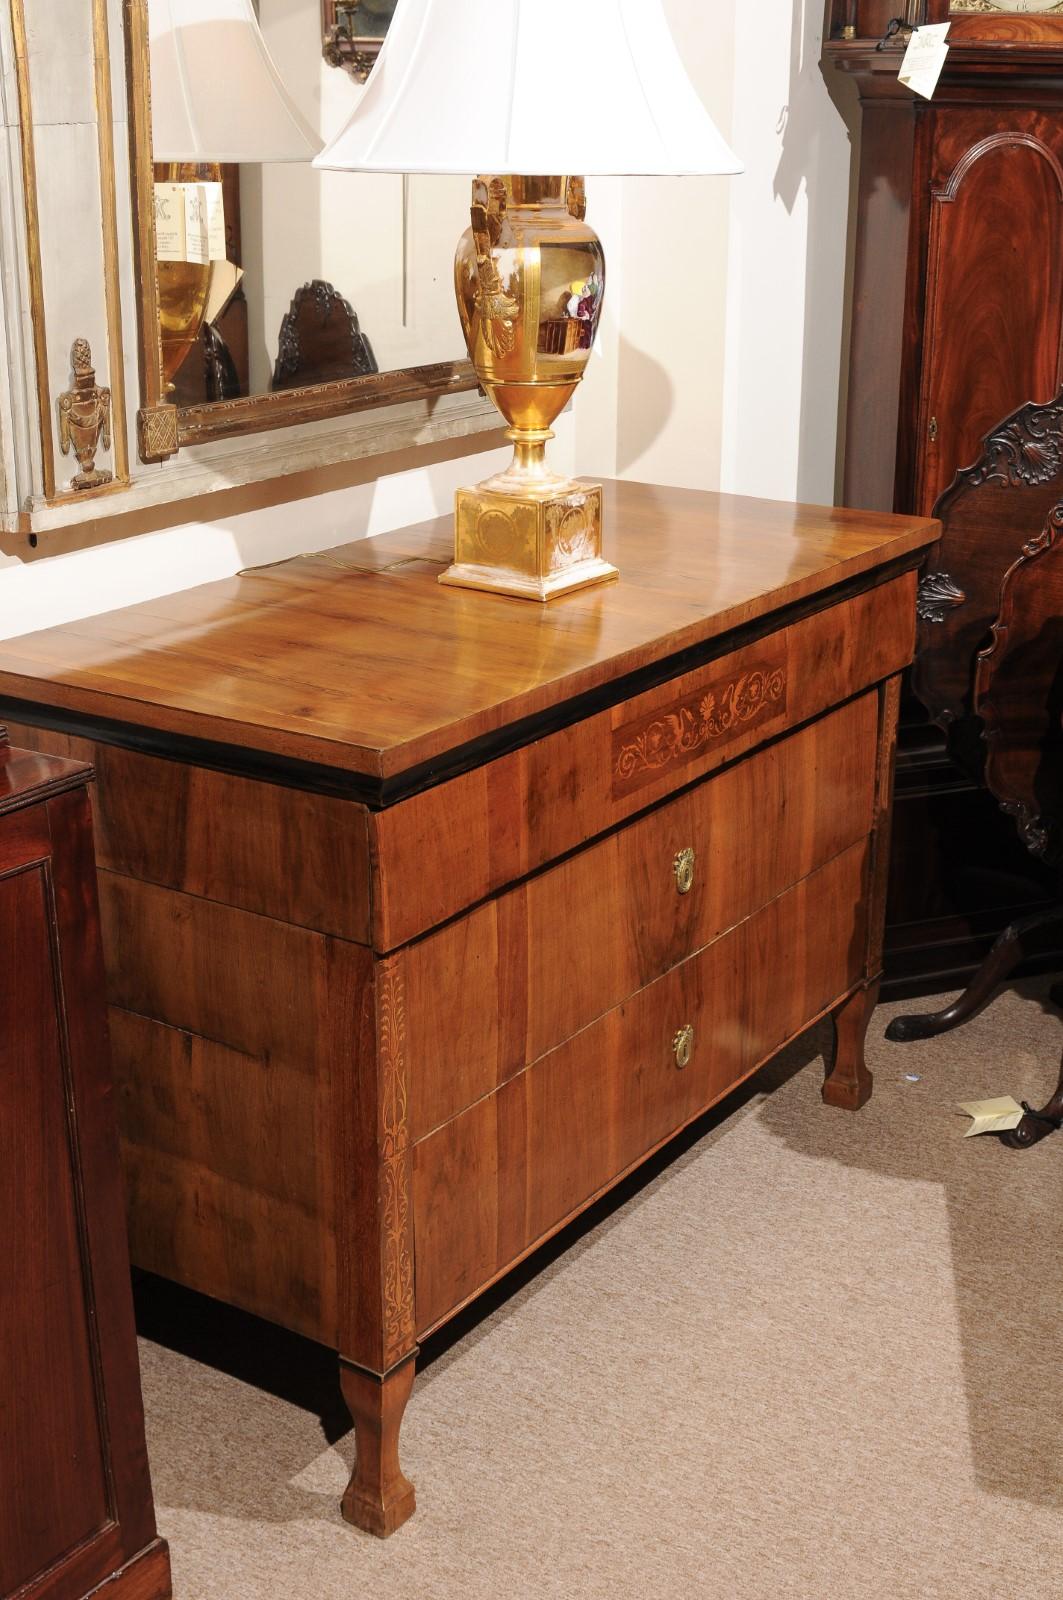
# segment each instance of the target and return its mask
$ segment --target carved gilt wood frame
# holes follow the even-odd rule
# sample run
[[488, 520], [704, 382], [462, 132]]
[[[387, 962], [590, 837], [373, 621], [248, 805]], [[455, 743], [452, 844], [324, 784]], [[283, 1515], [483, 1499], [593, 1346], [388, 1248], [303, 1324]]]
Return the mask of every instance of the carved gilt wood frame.
[[108, 482], [87, 490], [63, 489], [57, 482], [55, 452], [55, 399], [49, 373], [49, 350], [46, 320], [37, 162], [30, 75], [30, 54], [26, 18], [26, 0], [10, 0], [10, 21], [17, 96], [28, 305], [32, 334], [39, 444], [40, 479], [45, 506], [62, 506], [74, 499], [83, 500], [114, 496], [127, 488], [130, 481], [122, 350], [122, 310], [119, 289], [118, 217], [113, 133], [115, 109], [110, 67], [110, 39], [107, 0], [91, 0], [94, 93], [98, 114], [97, 131], [107, 338], [106, 350], [97, 356], [111, 371], [114, 470]]
[[308, 387], [180, 408], [166, 401], [161, 354], [155, 232], [147, 0], [124, 0], [130, 108], [130, 138], [142, 407], [138, 413], [138, 446], [142, 462], [165, 461], [183, 447], [321, 420], [407, 401], [426, 400], [478, 389], [477, 380], [467, 359], [399, 370]]

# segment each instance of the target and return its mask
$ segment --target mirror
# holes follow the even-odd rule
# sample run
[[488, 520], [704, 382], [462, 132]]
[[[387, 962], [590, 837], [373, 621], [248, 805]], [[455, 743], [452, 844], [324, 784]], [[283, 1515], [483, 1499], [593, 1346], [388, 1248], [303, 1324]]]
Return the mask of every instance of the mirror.
[[358, 82], [364, 82], [372, 68], [395, 10], [398, 0], [323, 0], [323, 43], [325, 58], [332, 65], [344, 67]]
[[[159, 161], [151, 141], [147, 0], [127, 0], [138, 226], [145, 407], [176, 406], [178, 445], [446, 391], [476, 388], [455, 308], [452, 272], [454, 249], [469, 216], [468, 178], [320, 172], [306, 162], [270, 165]], [[369, 71], [354, 49], [377, 51], [395, 6], [388, 0], [255, 0], [260, 29], [290, 97], [322, 142], [346, 122], [362, 91], [358, 78]], [[142, 458], [163, 459], [142, 436]]]

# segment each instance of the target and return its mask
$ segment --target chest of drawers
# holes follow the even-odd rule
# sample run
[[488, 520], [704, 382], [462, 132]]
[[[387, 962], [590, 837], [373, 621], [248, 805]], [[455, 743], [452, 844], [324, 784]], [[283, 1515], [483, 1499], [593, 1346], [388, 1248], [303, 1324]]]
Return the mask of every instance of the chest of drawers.
[[606, 500], [621, 583], [573, 595], [549, 608], [441, 589], [435, 579], [449, 559], [449, 524], [443, 520], [0, 645], [0, 703], [19, 741], [97, 765], [100, 880], [134, 1261], [334, 1346], [357, 1431], [357, 1466], [343, 1506], [350, 1520], [385, 1535], [411, 1514], [415, 1497], [398, 1464], [398, 1435], [420, 1341], [821, 1015], [834, 1013], [839, 1044], [824, 1098], [854, 1109], [871, 1093], [862, 1040], [878, 977], [898, 675], [912, 655], [916, 568], [937, 530], [932, 521], [788, 506], [638, 485], [610, 485]]

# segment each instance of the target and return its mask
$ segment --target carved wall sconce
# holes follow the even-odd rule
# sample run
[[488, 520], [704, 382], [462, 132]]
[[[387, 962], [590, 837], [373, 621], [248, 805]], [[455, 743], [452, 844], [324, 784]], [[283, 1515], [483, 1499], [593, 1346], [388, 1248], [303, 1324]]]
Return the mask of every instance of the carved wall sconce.
[[104, 450], [111, 449], [111, 394], [109, 389], [97, 385], [89, 341], [79, 337], [72, 347], [71, 360], [74, 373], [74, 387], [60, 395], [57, 402], [60, 446], [64, 456], [73, 450], [81, 470], [72, 479], [71, 487], [77, 491], [97, 488], [112, 481], [113, 475], [109, 470], [95, 468], [95, 455], [101, 444]]
[[357, 82], [365, 83], [378, 56], [398, 0], [323, 0], [323, 52], [325, 60], [331, 65], [344, 68]]

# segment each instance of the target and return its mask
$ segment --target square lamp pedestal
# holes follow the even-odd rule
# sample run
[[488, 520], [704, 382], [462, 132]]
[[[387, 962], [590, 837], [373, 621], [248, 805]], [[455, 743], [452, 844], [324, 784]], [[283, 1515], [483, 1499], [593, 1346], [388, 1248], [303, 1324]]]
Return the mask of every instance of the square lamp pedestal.
[[522, 496], [493, 491], [484, 487], [459, 490], [455, 499], [455, 562], [439, 577], [442, 584], [492, 591], [543, 602], [569, 591], [618, 578], [618, 570], [601, 557], [602, 493], [600, 486], [570, 483], [552, 491]]

